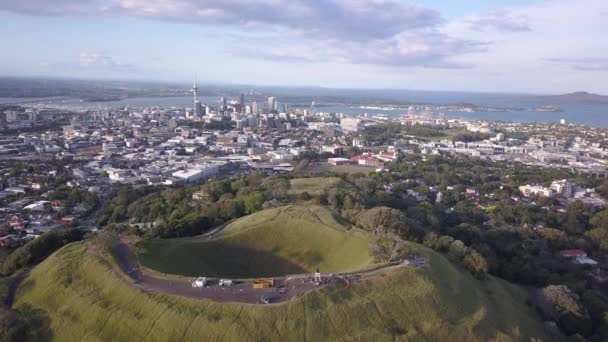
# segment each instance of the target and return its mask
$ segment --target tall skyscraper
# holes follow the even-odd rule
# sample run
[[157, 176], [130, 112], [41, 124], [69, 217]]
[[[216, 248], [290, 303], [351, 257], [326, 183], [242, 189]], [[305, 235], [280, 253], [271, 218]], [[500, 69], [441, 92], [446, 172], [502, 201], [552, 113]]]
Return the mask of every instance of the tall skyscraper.
[[241, 113], [244, 113], [245, 111], [245, 106], [246, 108], [245, 101], [245, 94], [243, 93], [241, 93], [239, 99], [239, 109]]
[[200, 117], [204, 115], [203, 111], [203, 107], [200, 101], [196, 100], [198, 101], [195, 101], [195, 115], [196, 117]]
[[227, 110], [227, 99], [223, 96], [221, 96], [220, 99], [220, 109], [219, 111], [221, 115], [224, 115]]
[[254, 114], [258, 114], [258, 105], [257, 101], [253, 101], [251, 105], [251, 112]]
[[272, 111], [276, 110], [276, 101], [275, 97], [268, 97], [267, 100], [267, 105], [266, 103], [267, 110], [268, 112], [272, 112]]

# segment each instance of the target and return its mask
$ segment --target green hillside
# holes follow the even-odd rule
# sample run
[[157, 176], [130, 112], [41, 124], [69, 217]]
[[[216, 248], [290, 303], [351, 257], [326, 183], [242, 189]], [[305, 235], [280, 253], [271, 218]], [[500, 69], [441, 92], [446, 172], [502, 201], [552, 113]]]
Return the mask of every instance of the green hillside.
[[529, 341], [531, 336], [546, 341], [542, 324], [535, 312], [524, 304], [525, 290], [492, 277], [486, 281], [479, 281], [450, 263], [442, 256], [417, 244], [411, 246], [429, 259], [429, 268], [409, 267], [391, 271], [354, 284], [351, 288], [332, 285], [286, 303], [266, 306], [216, 303], [142, 292], [131, 285], [110, 260], [89, 244], [75, 243], [65, 247], [36, 267], [17, 293], [16, 307], [30, 306], [48, 316], [54, 339], [58, 341], [344, 341], [392, 341], [396, 340], [455, 341]]
[[239, 219], [228, 225], [211, 239], [205, 237], [156, 240], [146, 241], [139, 244], [141, 263], [148, 268], [165, 273], [193, 276], [203, 275], [214, 277], [248, 278], [313, 272], [318, 267], [324, 272], [345, 272], [358, 270], [372, 264], [373, 258], [368, 254], [369, 242], [366, 234], [355, 229], [349, 230], [335, 218], [330, 210], [316, 206], [288, 206], [279, 208], [265, 210]]

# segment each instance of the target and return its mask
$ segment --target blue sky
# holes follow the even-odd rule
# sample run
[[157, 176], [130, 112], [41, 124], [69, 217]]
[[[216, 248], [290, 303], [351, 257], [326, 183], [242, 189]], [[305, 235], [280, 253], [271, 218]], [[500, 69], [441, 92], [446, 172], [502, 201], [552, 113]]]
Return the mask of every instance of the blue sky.
[[305, 85], [339, 87], [428, 89], [437, 90], [557, 93], [582, 90], [608, 94], [608, 40], [604, 36], [608, 29], [608, 2], [604, 0], [512, 0], [458, 1], [424, 0], [409, 2], [393, 0], [46, 0], [0, 0], [0, 33], [4, 50], [0, 57], [0, 75], [182, 81], [191, 79], [195, 73], [201, 81], [269, 85]]

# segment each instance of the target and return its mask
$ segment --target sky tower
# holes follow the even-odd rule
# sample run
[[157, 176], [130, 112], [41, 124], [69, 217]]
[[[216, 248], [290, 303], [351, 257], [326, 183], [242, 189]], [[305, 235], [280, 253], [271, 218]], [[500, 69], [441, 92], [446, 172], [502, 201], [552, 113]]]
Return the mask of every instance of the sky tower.
[[197, 84], [196, 75], [195, 78], [194, 84], [192, 89], [194, 102], [194, 106], [196, 109], [196, 103], [198, 102], [197, 95], [198, 88]]
[[198, 89], [196, 75], [195, 78], [194, 84], [192, 90], [193, 93], [194, 109], [195, 116], [199, 117], [202, 116], [202, 106], [200, 102], [198, 101], [197, 97], [197, 93]]

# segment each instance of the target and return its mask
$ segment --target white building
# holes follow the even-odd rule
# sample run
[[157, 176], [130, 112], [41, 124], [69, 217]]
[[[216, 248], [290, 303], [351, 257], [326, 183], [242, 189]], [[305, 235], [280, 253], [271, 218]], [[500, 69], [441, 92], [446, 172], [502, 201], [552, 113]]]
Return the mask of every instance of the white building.
[[344, 132], [351, 133], [356, 133], [362, 130], [363, 128], [363, 124], [361, 120], [357, 118], [342, 118], [340, 122], [341, 127]]
[[108, 173], [109, 179], [113, 182], [120, 182], [125, 181], [125, 179], [131, 176], [132, 176], [132, 172], [129, 170], [113, 169], [105, 171]]
[[519, 189], [523, 194], [526, 197], [536, 196], [543, 197], [553, 197], [553, 190], [540, 186], [524, 185], [526, 186], [520, 186]]
[[570, 198], [573, 197], [574, 193], [574, 185], [569, 182], [565, 179], [561, 180], [560, 180], [552, 182], [550, 189], [554, 191], [556, 193], [566, 198]]
[[364, 139], [358, 138], [353, 138], [352, 145], [354, 147], [360, 148], [364, 148], [365, 147], [365, 143]]
[[202, 165], [200, 166], [194, 167], [183, 170], [177, 171], [172, 173], [172, 176], [183, 180], [188, 183], [192, 183], [204, 180], [218, 173], [218, 167], [215, 165]]
[[267, 154], [271, 156], [273, 160], [283, 162], [287, 162], [293, 160], [295, 156], [292, 154], [288, 152], [272, 151]]

